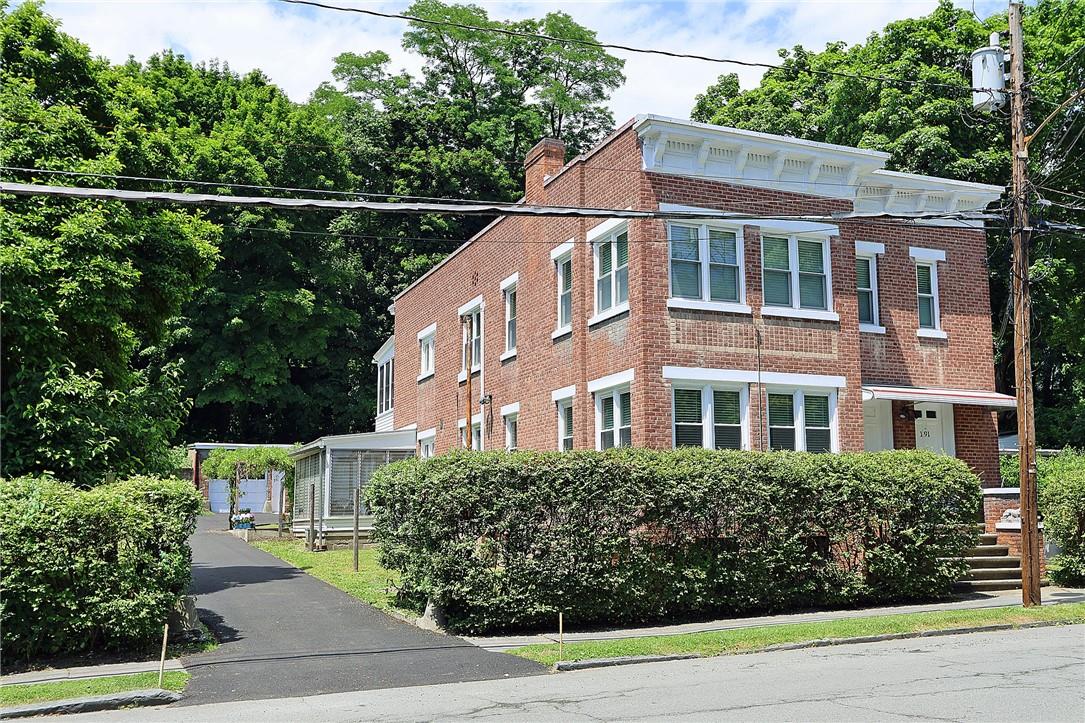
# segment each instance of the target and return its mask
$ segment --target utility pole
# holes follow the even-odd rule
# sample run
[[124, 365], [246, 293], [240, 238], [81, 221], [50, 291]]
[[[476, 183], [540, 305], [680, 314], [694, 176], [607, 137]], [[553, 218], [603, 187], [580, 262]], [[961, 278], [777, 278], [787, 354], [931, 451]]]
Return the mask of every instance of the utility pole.
[[1028, 138], [1025, 127], [1023, 38], [1022, 33], [1022, 3], [1011, 0], [1009, 4], [1011, 134], [1012, 142], [1012, 177], [1013, 211], [1011, 231], [1013, 245], [1012, 282], [1014, 309], [1014, 342], [1017, 409], [1021, 534], [1022, 602], [1025, 607], [1040, 605], [1040, 555], [1036, 474], [1036, 456], [1031, 354], [1029, 263], [1029, 248], [1031, 232], [1028, 203]]
[[465, 424], [464, 447], [469, 450], [473, 448], [473, 428], [472, 424], [473, 390], [472, 379], [473, 353], [473, 315], [469, 313], [463, 316], [465, 335], [465, 350], [464, 355], [466, 382], [465, 393]]

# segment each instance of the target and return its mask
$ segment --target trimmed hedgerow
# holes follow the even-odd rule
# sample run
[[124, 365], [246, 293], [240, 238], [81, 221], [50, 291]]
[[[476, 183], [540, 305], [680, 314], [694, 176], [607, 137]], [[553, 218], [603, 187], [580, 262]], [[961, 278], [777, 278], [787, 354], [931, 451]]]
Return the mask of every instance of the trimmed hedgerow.
[[191, 554], [187, 543], [203, 500], [190, 483], [180, 480], [139, 477], [82, 490], [49, 477], [25, 477], [0, 481], [0, 558], [3, 592], [0, 608], [4, 654], [28, 660], [53, 654], [137, 648], [161, 638], [162, 623], [186, 589], [190, 578]]
[[559, 610], [573, 623], [625, 624], [688, 616], [920, 599], [944, 595], [966, 570], [961, 554], [973, 544], [980, 499], [978, 478], [960, 460], [917, 451], [852, 454], [758, 453], [685, 449], [669, 451], [615, 450], [607, 452], [455, 452], [430, 459], [399, 462], [378, 469], [367, 489], [383, 566], [400, 571], [402, 602], [420, 605], [429, 600], [442, 609], [452, 630], [472, 633], [552, 624]]

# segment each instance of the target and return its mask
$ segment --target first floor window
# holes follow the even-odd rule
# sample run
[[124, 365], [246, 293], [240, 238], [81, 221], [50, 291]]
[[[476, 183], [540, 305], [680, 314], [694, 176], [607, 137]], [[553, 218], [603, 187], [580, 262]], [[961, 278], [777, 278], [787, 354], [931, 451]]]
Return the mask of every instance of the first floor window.
[[702, 403], [702, 389], [674, 389], [674, 403], [675, 443], [676, 447], [689, 446], [704, 447]]
[[631, 396], [629, 390], [616, 390], [610, 392], [602, 393], [597, 396], [600, 416], [599, 448], [604, 450], [616, 447], [627, 447], [631, 445]]
[[505, 417], [506, 450], [513, 451], [517, 449], [518, 419], [518, 415], [513, 414]]
[[420, 458], [429, 458], [434, 456], [435, 452], [435, 438], [431, 437], [431, 438], [420, 440], [419, 444], [420, 450]]
[[713, 399], [714, 445], [715, 449], [742, 449], [741, 403], [739, 390], [712, 390]]
[[917, 264], [916, 269], [919, 324], [919, 328], [934, 329], [938, 328], [937, 319], [937, 304], [935, 290], [935, 272], [932, 264]]
[[[470, 449], [477, 450], [482, 450], [481, 423], [475, 423], [470, 426], [471, 432]], [[461, 447], [468, 448], [467, 431], [467, 427], [466, 425], [461, 428]]]
[[828, 452], [832, 450], [830, 395], [799, 391], [792, 393], [768, 393], [768, 415], [770, 448], [776, 450], [804, 450], [812, 452]]
[[573, 414], [572, 399], [563, 401], [558, 402], [558, 427], [559, 449], [563, 451], [573, 450]]
[[674, 411], [674, 441], [676, 446], [693, 446], [720, 449], [743, 449], [743, 393], [736, 389], [719, 389], [708, 386], [696, 388], [676, 388], [673, 393]]

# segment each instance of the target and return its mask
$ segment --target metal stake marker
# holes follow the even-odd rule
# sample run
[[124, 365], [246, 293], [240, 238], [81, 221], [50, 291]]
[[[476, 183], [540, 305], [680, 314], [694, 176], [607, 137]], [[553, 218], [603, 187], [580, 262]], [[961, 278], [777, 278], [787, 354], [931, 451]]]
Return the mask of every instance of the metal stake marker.
[[164, 674], [164, 665], [166, 656], [168, 635], [168, 631], [169, 627], [167, 622], [164, 626], [161, 651], [159, 672], [158, 683], [158, 687], [161, 688], [163, 684]]
[[359, 513], [360, 491], [359, 487], [354, 489], [353, 506], [353, 570], [356, 574], [359, 570]]

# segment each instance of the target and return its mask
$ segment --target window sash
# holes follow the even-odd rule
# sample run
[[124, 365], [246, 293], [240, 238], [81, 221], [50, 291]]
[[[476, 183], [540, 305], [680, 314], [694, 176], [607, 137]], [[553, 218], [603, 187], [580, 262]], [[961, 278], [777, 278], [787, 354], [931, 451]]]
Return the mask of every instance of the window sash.
[[516, 349], [517, 345], [516, 331], [517, 321], [517, 288], [514, 286], [506, 290], [505, 294], [506, 326], [506, 351], [512, 351]]
[[599, 407], [599, 437], [598, 448], [604, 450], [616, 447], [626, 447], [631, 445], [631, 395], [629, 389], [619, 389], [597, 394], [597, 403]]
[[828, 239], [806, 237], [794, 235], [783, 237], [769, 234], [762, 237], [762, 271], [763, 305], [773, 307], [818, 310], [830, 310], [832, 302], [830, 249]]
[[928, 329], [938, 329], [940, 320], [937, 299], [937, 270], [935, 264], [916, 264], [916, 271], [918, 319], [918, 327]]
[[628, 300], [628, 233], [624, 230], [595, 244], [595, 265], [596, 269], [595, 306], [596, 313], [608, 310]]
[[836, 436], [834, 421], [836, 392], [827, 390], [774, 391], [768, 390], [768, 413], [769, 445], [771, 450], [803, 450], [813, 452], [835, 452]]
[[571, 325], [572, 311], [572, 264], [571, 257], [567, 256], [557, 262], [558, 276], [558, 327], [563, 328]]
[[463, 328], [461, 335], [463, 342], [461, 352], [461, 372], [466, 371], [466, 361], [468, 344], [471, 343], [472, 359], [472, 363], [471, 372], [478, 371], [481, 367], [482, 328], [481, 315], [481, 308], [467, 313], [471, 318], [471, 330], [472, 336], [469, 341], [467, 337], [467, 330]]
[[420, 374], [425, 375], [433, 373], [435, 364], [434, 356], [435, 346], [435, 338], [431, 336], [422, 339], [420, 342]]
[[559, 450], [566, 451], [573, 449], [573, 426], [574, 422], [573, 417], [572, 400], [558, 403], [558, 428]]
[[505, 417], [506, 450], [513, 451], [517, 449], [518, 421], [518, 415], [513, 414]]
[[697, 225], [677, 224], [668, 224], [668, 234], [670, 253], [670, 297], [715, 302], [741, 303], [743, 297], [743, 266], [741, 237], [737, 231], [712, 227], [706, 224]]
[[675, 447], [696, 446], [712, 449], [742, 449], [747, 446], [746, 413], [748, 402], [748, 386], [731, 387], [709, 384], [696, 386], [679, 385], [672, 390], [673, 430], [673, 440]]

